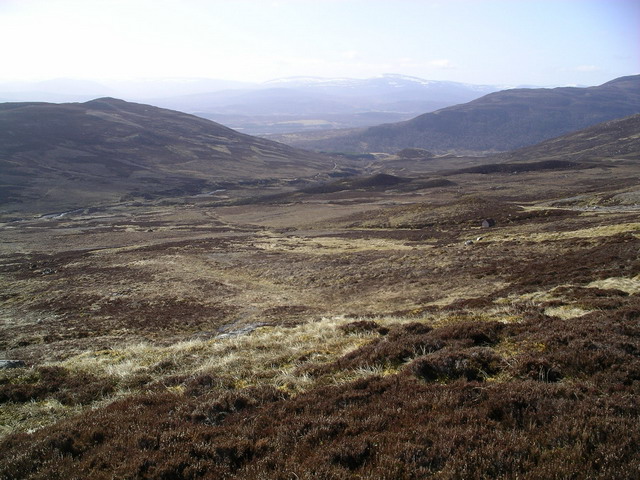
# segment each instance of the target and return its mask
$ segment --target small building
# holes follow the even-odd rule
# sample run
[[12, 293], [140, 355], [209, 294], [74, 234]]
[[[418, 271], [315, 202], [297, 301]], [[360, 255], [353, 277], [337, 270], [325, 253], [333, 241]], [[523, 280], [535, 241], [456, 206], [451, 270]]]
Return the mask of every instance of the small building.
[[495, 226], [496, 224], [495, 220], [490, 218], [487, 218], [482, 221], [481, 226], [483, 228], [490, 228]]

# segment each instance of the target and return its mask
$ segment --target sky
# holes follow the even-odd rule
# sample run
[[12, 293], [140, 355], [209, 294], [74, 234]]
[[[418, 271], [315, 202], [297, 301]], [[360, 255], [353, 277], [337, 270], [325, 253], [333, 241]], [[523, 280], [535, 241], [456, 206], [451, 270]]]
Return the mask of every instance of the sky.
[[389, 73], [478, 84], [559, 86], [564, 85], [597, 85], [621, 76], [640, 73], [640, 1], [636, 0], [0, 0], [0, 80], [42, 80], [54, 78], [105, 79], [164, 78], [168, 77], [207, 78], [257, 82], [292, 76], [367, 78]]

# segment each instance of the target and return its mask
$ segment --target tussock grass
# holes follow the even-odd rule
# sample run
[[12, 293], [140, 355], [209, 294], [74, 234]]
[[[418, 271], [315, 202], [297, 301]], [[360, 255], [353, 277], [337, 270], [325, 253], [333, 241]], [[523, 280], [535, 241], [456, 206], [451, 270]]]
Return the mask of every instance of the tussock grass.
[[16, 431], [24, 431], [31, 432], [50, 424], [54, 423], [64, 418], [72, 416], [82, 411], [82, 407], [65, 405], [54, 399], [48, 399], [41, 401], [32, 401], [25, 404], [9, 402], [3, 403], [0, 409], [0, 438]]
[[[249, 334], [183, 341], [168, 345], [156, 345], [149, 343], [125, 344], [104, 350], [85, 351], [61, 361], [48, 363], [44, 367], [59, 368], [73, 376], [88, 375], [115, 386], [111, 390], [85, 404], [63, 405], [50, 395], [42, 400], [22, 403], [5, 403], [0, 414], [3, 426], [0, 437], [13, 432], [40, 428], [82, 411], [87, 408], [95, 408], [125, 397], [158, 388], [180, 395], [184, 393], [184, 386], [197, 377], [212, 376], [221, 380], [209, 388], [221, 390], [241, 390], [253, 387], [273, 387], [290, 395], [296, 395], [323, 385], [339, 385], [371, 377], [382, 377], [398, 373], [403, 365], [387, 365], [365, 364], [336, 370], [326, 375], [311, 375], [310, 371], [331, 363], [381, 337], [377, 331], [345, 332], [341, 327], [359, 320], [342, 316], [333, 316], [293, 327], [271, 326], [259, 327]], [[385, 316], [376, 318], [376, 323], [384, 329], [417, 322], [441, 327], [467, 321], [499, 321], [507, 323], [518, 320], [507, 306], [498, 306], [489, 314], [481, 312], [459, 312], [425, 313], [412, 316]], [[427, 352], [418, 350], [404, 360], [404, 365]]]
[[592, 312], [592, 310], [587, 310], [573, 306], [564, 305], [556, 307], [550, 307], [545, 309], [545, 314], [550, 316], [554, 316], [563, 319], [577, 318]]
[[[182, 384], [197, 376], [209, 374], [226, 380], [217, 388], [243, 389], [254, 386], [272, 386], [290, 393], [299, 393], [315, 386], [317, 382], [301, 369], [305, 364], [321, 364], [343, 355], [369, 341], [373, 334], [343, 335], [337, 330], [339, 326], [351, 321], [343, 317], [334, 317], [293, 327], [261, 327], [250, 334], [203, 340], [188, 340], [165, 346], [142, 343], [118, 346], [106, 350], [86, 351], [62, 361], [48, 364], [69, 371], [71, 375], [89, 374], [116, 382], [116, 389], [107, 396], [91, 403], [95, 406], [143, 391], [155, 385], [165, 385], [166, 390], [179, 395], [183, 392]], [[83, 406], [64, 406], [49, 397], [43, 401], [19, 403], [4, 403], [0, 415], [2, 427], [0, 436], [45, 426], [82, 410]], [[348, 381], [358, 377], [378, 374], [377, 370], [346, 374], [340, 381]]]
[[[105, 350], [88, 351], [53, 364], [75, 373], [88, 372], [101, 377], [115, 378], [122, 388], [129, 388], [130, 383], [142, 375], [148, 375], [161, 384], [163, 379], [180, 376], [186, 378], [204, 374], [211, 374], [228, 379], [235, 388], [269, 385], [295, 393], [313, 386], [313, 380], [305, 373], [297, 373], [305, 364], [322, 364], [356, 349], [373, 338], [374, 334], [366, 332], [349, 335], [342, 334], [337, 328], [353, 320], [343, 317], [331, 317], [293, 327], [259, 327], [250, 334], [208, 339], [187, 340], [166, 346], [141, 343], [120, 346]], [[362, 371], [355, 376], [380, 373]], [[389, 319], [388, 323], [397, 323], [400, 319]]]
[[[157, 381], [162, 381], [162, 377], [191, 376], [211, 374], [228, 379], [235, 388], [245, 388], [253, 386], [271, 386], [297, 394], [317, 384], [304, 370], [304, 366], [328, 363], [369, 342], [378, 335], [374, 332], [361, 332], [345, 335], [338, 328], [355, 320], [340, 316], [336, 316], [292, 327], [260, 327], [249, 334], [202, 340], [189, 340], [166, 346], [162, 346], [140, 343], [107, 350], [85, 352], [59, 363], [62, 367], [75, 371], [85, 371], [104, 376], [117, 377], [122, 384], [142, 374], [152, 374]], [[381, 374], [380, 369], [372, 368], [346, 372], [331, 380], [334, 384], [368, 376]], [[386, 317], [379, 320], [380, 325], [394, 325], [409, 321], [403, 317]], [[421, 321], [437, 323], [446, 321], [442, 318], [424, 317]]]

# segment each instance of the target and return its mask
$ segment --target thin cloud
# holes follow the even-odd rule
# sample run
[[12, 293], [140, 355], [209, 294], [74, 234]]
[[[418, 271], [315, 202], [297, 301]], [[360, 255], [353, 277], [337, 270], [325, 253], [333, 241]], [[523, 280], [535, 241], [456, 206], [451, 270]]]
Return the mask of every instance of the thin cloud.
[[457, 67], [448, 59], [436, 59], [429, 62], [429, 66], [441, 69], [453, 69]]
[[342, 52], [341, 57], [348, 60], [353, 60], [359, 57], [359, 52], [355, 50], [350, 50]]

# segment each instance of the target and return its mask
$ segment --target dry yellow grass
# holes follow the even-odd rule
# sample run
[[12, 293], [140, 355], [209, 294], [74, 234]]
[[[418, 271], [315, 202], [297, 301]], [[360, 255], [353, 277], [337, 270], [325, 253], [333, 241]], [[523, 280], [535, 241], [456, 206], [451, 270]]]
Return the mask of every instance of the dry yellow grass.
[[640, 234], [640, 223], [634, 222], [623, 223], [559, 232], [528, 232], [525, 236], [522, 232], [512, 233], [507, 231], [501, 232], [493, 232], [489, 233], [484, 236], [484, 241], [494, 241], [498, 242], [509, 241], [520, 241], [524, 239], [531, 242], [540, 242], [555, 241], [571, 239], [586, 239], [612, 236], [618, 234], [625, 233]]
[[[105, 405], [117, 399], [137, 393], [141, 390], [130, 386], [135, 378], [146, 375], [152, 376], [155, 383], [161, 385], [166, 378], [180, 376], [189, 379], [206, 373], [223, 380], [218, 389], [241, 389], [253, 386], [270, 385], [294, 395], [322, 384], [340, 384], [375, 375], [381, 376], [397, 373], [398, 368], [371, 366], [337, 372], [329, 376], [314, 377], [306, 373], [305, 366], [317, 366], [331, 362], [373, 340], [378, 334], [369, 332], [346, 334], [339, 328], [358, 319], [334, 316], [292, 327], [260, 327], [248, 334], [231, 335], [208, 339], [187, 340], [168, 345], [141, 343], [115, 345], [110, 349], [85, 351], [59, 362], [49, 362], [44, 365], [62, 367], [74, 373], [86, 372], [99, 377], [113, 379], [117, 386], [112, 394], [87, 406], [73, 406], [63, 405], [53, 399], [17, 404], [5, 403], [0, 410], [0, 437], [13, 432], [37, 429], [89, 408]], [[385, 327], [419, 320], [437, 327], [466, 320], [487, 321], [495, 320], [509, 322], [520, 320], [507, 306], [497, 306], [489, 312], [448, 313], [419, 315], [411, 317], [391, 316], [377, 318], [376, 322]], [[185, 387], [171, 383], [166, 389], [181, 395]]]
[[123, 380], [144, 372], [155, 371], [157, 378], [162, 378], [157, 373], [162, 363], [169, 361], [172, 367], [167, 374], [195, 375], [207, 372], [233, 379], [239, 387], [266, 384], [295, 391], [303, 390], [309, 379], [303, 375], [294, 375], [295, 370], [307, 363], [317, 364], [334, 359], [368, 341], [369, 335], [343, 335], [336, 329], [349, 321], [341, 317], [336, 317], [308, 323], [293, 328], [279, 327], [260, 327], [250, 334], [203, 340], [190, 340], [167, 346], [158, 346], [147, 344], [124, 345], [107, 350], [86, 352], [68, 359], [57, 364], [66, 368], [119, 378]]
[[640, 292], [640, 275], [631, 278], [619, 277], [613, 277], [592, 282], [587, 286], [604, 289], [620, 290], [632, 295], [639, 294]]
[[555, 307], [550, 307], [546, 308], [544, 313], [550, 316], [554, 316], [563, 319], [567, 319], [576, 318], [587, 314], [593, 311], [589, 310], [586, 310], [579, 307], [567, 305], [562, 305]]
[[316, 237], [307, 238], [303, 237], [287, 237], [268, 235], [264, 235], [258, 240], [254, 244], [257, 248], [268, 251], [282, 251], [294, 253], [301, 253], [319, 255], [324, 255], [340, 253], [351, 253], [369, 251], [403, 251], [420, 249], [421, 250], [429, 249], [434, 247], [427, 244], [415, 245], [407, 245], [406, 242], [383, 239], [364, 239], [350, 238]]
[[54, 399], [47, 399], [43, 401], [34, 401], [26, 403], [16, 403], [4, 402], [0, 407], [0, 438], [16, 431], [23, 431], [30, 432], [56, 422], [63, 418], [71, 416], [82, 411], [82, 407], [76, 407], [66, 406]]

